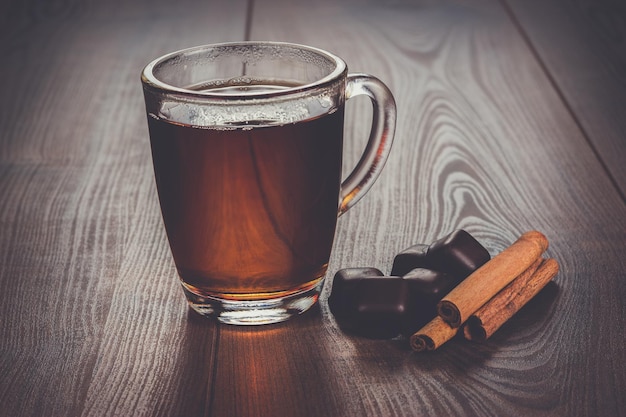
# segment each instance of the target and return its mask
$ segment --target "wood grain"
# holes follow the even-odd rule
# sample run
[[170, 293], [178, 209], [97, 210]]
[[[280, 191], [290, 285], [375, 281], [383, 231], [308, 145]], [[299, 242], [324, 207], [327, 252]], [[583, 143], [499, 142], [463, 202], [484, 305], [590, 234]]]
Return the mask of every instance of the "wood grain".
[[[90, 2], [78, 0], [37, 2], [11, 0], [0, 5], [0, 45], [3, 51], [0, 83], [0, 416], [99, 415], [452, 416], [626, 416], [626, 352], [622, 346], [625, 335], [626, 208], [613, 155], [620, 156], [618, 136], [602, 137], [619, 129], [621, 117], [576, 105], [555, 73], [566, 74], [571, 65], [544, 60], [551, 36], [532, 36], [520, 9], [494, 1], [362, 0], [331, 1], [267, 0], [219, 2], [181, 1]], [[542, 230], [551, 242], [548, 256], [557, 259], [562, 269], [554, 282], [482, 345], [455, 338], [432, 354], [412, 355], [407, 340], [370, 340], [341, 332], [327, 308], [328, 284], [317, 307], [293, 321], [263, 328], [221, 327], [188, 311], [176, 279], [154, 189], [139, 74], [144, 63], [171, 50], [203, 43], [249, 38], [297, 41], [328, 49], [345, 58], [352, 72], [370, 72], [389, 84], [399, 109], [396, 142], [385, 171], [366, 197], [340, 219], [328, 276], [343, 267], [374, 266], [389, 272], [394, 254], [414, 243], [429, 243], [459, 227], [468, 230], [495, 255], [526, 230]], [[371, 113], [366, 100], [349, 104], [344, 171], [350, 170], [365, 142]], [[620, 52], [607, 46], [607, 63]], [[598, 125], [597, 130], [582, 122], [587, 117]]]
[[620, 0], [580, 1], [573, 2], [561, 0], [532, 1], [506, 0], [514, 20], [518, 24], [532, 46], [534, 52], [549, 74], [552, 82], [593, 148], [622, 195], [622, 199], [626, 202], [626, 143], [625, 138], [626, 122], [622, 116], [626, 101], [626, 84], [623, 79], [626, 68], [626, 4]]
[[[393, 254], [414, 243], [427, 243], [458, 227], [469, 230], [495, 254], [511, 243], [523, 231], [532, 227], [546, 232], [553, 245], [549, 252], [563, 265], [556, 296], [541, 307], [517, 316], [486, 344], [477, 346], [454, 340], [432, 355], [417, 357], [406, 354], [404, 343], [371, 341], [340, 334], [326, 307], [327, 288], [321, 303], [322, 317], [298, 337], [301, 322], [286, 323], [294, 335], [269, 339], [249, 349], [223, 349], [237, 345], [240, 334], [228, 332], [221, 335], [216, 381], [236, 377], [234, 382], [216, 386], [213, 415], [258, 414], [260, 407], [278, 413], [282, 402], [268, 403], [240, 361], [242, 357], [266, 357], [262, 372], [268, 376], [277, 365], [268, 358], [283, 358], [285, 342], [299, 352], [300, 363], [281, 364], [288, 376], [324, 352], [321, 366], [346, 370], [318, 380], [299, 405], [293, 402], [291, 375], [271, 382], [286, 391], [287, 409], [294, 415], [306, 415], [309, 407], [325, 404], [325, 415], [594, 415], [590, 404], [607, 404], [603, 411], [625, 410], [613, 383], [623, 386], [622, 378], [605, 366], [623, 369], [624, 353], [611, 344], [605, 346], [604, 378], [596, 366], [581, 359], [598, 355], [593, 339], [618, 340], [624, 337], [622, 326], [599, 318], [607, 316], [621, 324], [623, 308], [610, 309], [601, 299], [608, 297], [617, 306], [625, 285], [619, 280], [624, 261], [608, 261], [608, 257], [617, 255], [624, 244], [624, 208], [619, 195], [523, 38], [496, 2], [396, 2], [389, 4], [366, 2], [319, 4], [311, 9], [302, 2], [256, 2], [251, 29], [252, 38], [296, 41], [328, 48], [346, 59], [352, 71], [371, 72], [387, 82], [396, 96], [399, 110], [397, 138], [388, 165], [368, 196], [340, 220], [329, 276], [341, 267], [376, 266], [388, 272]], [[360, 139], [347, 139], [345, 150], [349, 158], [359, 151]], [[358, 119], [355, 115], [348, 130], [353, 133]], [[313, 384], [319, 376], [312, 374], [306, 383]]]
[[[212, 322], [187, 319], [187, 308], [177, 281], [164, 233], [154, 186], [139, 73], [146, 62], [170, 50], [205, 42], [239, 39], [245, 31], [245, 2], [212, 7], [191, 2], [68, 2], [5, 2], [9, 13], [3, 14], [0, 116], [0, 213], [1, 305], [0, 415], [197, 415], [205, 411], [217, 333]], [[187, 401], [188, 395], [200, 401]], [[235, 18], [224, 22], [224, 15]]]

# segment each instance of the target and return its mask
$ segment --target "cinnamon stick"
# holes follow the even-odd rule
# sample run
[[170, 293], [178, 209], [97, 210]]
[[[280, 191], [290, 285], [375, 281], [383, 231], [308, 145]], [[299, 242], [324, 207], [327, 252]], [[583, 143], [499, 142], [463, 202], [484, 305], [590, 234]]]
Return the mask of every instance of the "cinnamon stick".
[[459, 329], [453, 328], [442, 319], [441, 317], [437, 316], [416, 333], [411, 336], [410, 340], [410, 344], [413, 350], [419, 352], [427, 350], [431, 351], [436, 349], [456, 335]]
[[437, 307], [439, 316], [453, 328], [458, 328], [474, 313], [483, 305], [536, 261], [548, 247], [548, 240], [543, 234], [537, 231], [531, 231], [525, 233], [510, 246], [494, 257], [464, 280], [439, 302]]
[[542, 261], [538, 268], [535, 264], [509, 284], [495, 296], [472, 315], [468, 319], [463, 330], [465, 337], [470, 340], [483, 341], [489, 338], [496, 331], [542, 289], [546, 286], [549, 281], [558, 273], [559, 266], [556, 260], [550, 258]]

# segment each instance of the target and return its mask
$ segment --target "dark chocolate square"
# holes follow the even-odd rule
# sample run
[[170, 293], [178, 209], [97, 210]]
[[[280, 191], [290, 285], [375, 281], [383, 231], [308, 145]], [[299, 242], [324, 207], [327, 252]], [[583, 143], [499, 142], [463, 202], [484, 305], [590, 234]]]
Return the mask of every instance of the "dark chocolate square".
[[416, 268], [429, 268], [429, 263], [427, 257], [428, 245], [418, 244], [405, 249], [396, 255], [394, 259], [391, 274], [393, 276], [401, 276]]
[[458, 283], [456, 278], [449, 274], [422, 268], [416, 268], [404, 275], [403, 279], [407, 281], [414, 310], [413, 314], [407, 320], [403, 332], [406, 335], [410, 335], [418, 330], [434, 318], [437, 314], [437, 303], [455, 287]]
[[408, 282], [411, 295], [423, 302], [427, 302], [435, 305], [457, 285], [460, 281], [453, 276], [447, 273], [423, 268], [417, 268], [402, 276]]
[[363, 279], [374, 277], [379, 277], [384, 275], [381, 271], [375, 268], [366, 267], [360, 268], [347, 268], [337, 271], [333, 279], [332, 289], [328, 301], [329, 307], [333, 315], [339, 320], [345, 318], [353, 308], [356, 287], [357, 283]]
[[409, 294], [408, 282], [400, 277], [379, 277], [362, 280], [357, 284], [354, 314], [352, 318], [354, 331], [361, 335], [372, 338], [392, 338], [400, 334], [407, 317], [411, 312], [411, 300]]
[[476, 239], [464, 230], [456, 230], [450, 234], [432, 243], [429, 247], [426, 256], [430, 265], [430, 269], [448, 273], [452, 275], [460, 281], [464, 279], [485, 263], [490, 260], [490, 254]]

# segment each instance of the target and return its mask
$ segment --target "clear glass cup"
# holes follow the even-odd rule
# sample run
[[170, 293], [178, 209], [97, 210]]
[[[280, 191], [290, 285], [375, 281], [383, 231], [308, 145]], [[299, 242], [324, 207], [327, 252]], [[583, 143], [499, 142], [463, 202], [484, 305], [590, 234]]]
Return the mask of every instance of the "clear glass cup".
[[[240, 42], [201, 46], [172, 53], [155, 60], [143, 68], [142, 77], [156, 183], [165, 227], [174, 261], [190, 306], [200, 313], [230, 324], [262, 324], [279, 322], [306, 311], [317, 301], [329, 261], [338, 216], [344, 213], [366, 193], [379, 175], [390, 151], [395, 127], [396, 109], [392, 94], [380, 80], [366, 74], [348, 74], [345, 62], [331, 53], [308, 46], [275, 42]], [[370, 138], [358, 165], [342, 183], [341, 176], [345, 100], [358, 95], [370, 96], [374, 108]]]

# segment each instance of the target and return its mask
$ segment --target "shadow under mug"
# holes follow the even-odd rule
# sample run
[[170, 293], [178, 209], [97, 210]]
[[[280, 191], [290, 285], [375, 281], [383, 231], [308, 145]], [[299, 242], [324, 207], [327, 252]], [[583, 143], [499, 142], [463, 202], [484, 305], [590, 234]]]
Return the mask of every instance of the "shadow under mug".
[[[348, 74], [345, 62], [333, 54], [313, 47], [279, 42], [240, 42], [201, 46], [172, 53], [155, 60], [143, 69], [142, 78], [156, 183], [165, 227], [174, 261], [190, 306], [199, 313], [229, 324], [262, 324], [279, 322], [306, 311], [317, 301], [330, 256], [338, 216], [344, 213], [366, 193], [379, 175], [391, 149], [396, 119], [395, 102], [388, 88], [376, 78], [363, 74]], [[374, 109], [370, 137], [361, 159], [348, 177], [341, 181], [345, 99], [364, 94], [372, 100]]]

